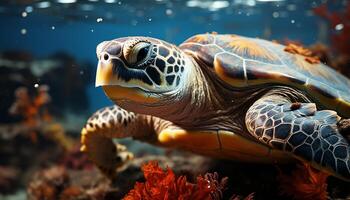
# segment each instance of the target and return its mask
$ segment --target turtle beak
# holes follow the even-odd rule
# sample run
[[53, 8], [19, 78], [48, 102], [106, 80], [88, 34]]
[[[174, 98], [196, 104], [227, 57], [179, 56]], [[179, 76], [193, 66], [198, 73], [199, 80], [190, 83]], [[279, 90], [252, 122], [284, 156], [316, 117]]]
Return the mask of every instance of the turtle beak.
[[110, 85], [113, 75], [112, 68], [112, 63], [109, 62], [99, 61], [96, 74], [95, 87]]
[[112, 82], [111, 81], [113, 73], [112, 71], [113, 65], [111, 61], [112, 61], [109, 54], [106, 51], [105, 53], [105, 48], [108, 42], [104, 41], [97, 46], [96, 51], [97, 56], [99, 60], [96, 74], [95, 87], [103, 86], [108, 85]]

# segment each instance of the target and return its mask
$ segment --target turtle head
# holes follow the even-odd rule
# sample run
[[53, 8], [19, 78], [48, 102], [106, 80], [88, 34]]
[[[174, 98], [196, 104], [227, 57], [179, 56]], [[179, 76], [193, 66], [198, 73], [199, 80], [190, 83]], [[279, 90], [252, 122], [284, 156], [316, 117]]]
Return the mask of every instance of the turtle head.
[[168, 43], [157, 39], [145, 37], [126, 37], [100, 43], [97, 47], [97, 56], [99, 60], [96, 78], [96, 86], [102, 86], [108, 97], [113, 100], [126, 100], [146, 103], [159, 102], [165, 96], [175, 93], [185, 87], [185, 83], [188, 76], [189, 70], [193, 64], [191, 59], [181, 50], [174, 45]]

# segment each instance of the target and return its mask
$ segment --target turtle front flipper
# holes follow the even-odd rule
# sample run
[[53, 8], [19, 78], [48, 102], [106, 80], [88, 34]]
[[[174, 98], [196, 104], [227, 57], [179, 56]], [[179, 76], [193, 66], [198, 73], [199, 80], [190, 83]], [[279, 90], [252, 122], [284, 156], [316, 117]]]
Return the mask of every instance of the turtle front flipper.
[[337, 123], [340, 119], [336, 112], [329, 110], [325, 110], [317, 111], [315, 103], [293, 103], [285, 97], [278, 95], [269, 95], [261, 98], [252, 105], [247, 112], [245, 119], [247, 128], [251, 135], [263, 143], [273, 148], [292, 153], [297, 159], [308, 162], [316, 168], [343, 179], [350, 180], [350, 149], [349, 144], [339, 132]]
[[114, 143], [112, 139], [115, 138], [120, 138], [131, 137], [146, 140], [153, 140], [153, 137], [157, 138], [156, 133], [156, 128], [154, 125], [154, 121], [153, 117], [145, 115], [136, 114], [127, 111], [117, 106], [112, 106], [101, 109], [93, 114], [88, 120], [81, 132], [81, 151], [86, 152], [88, 156], [106, 176], [112, 179], [115, 177], [116, 169], [127, 160], [131, 158], [132, 154], [126, 151], [126, 149], [121, 145]]

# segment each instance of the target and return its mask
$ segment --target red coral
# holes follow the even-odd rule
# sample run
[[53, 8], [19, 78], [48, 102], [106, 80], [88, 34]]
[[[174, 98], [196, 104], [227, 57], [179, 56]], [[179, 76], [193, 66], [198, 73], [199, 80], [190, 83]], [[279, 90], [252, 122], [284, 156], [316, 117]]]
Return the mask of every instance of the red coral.
[[146, 181], [145, 183], [137, 182], [134, 187], [124, 198], [124, 200], [171, 200], [175, 199], [186, 200], [201, 200], [222, 199], [222, 193], [225, 188], [227, 182], [227, 178], [223, 178], [219, 182], [217, 173], [211, 174], [207, 174], [203, 177], [198, 175], [196, 184], [191, 183], [187, 182], [187, 178], [184, 176], [176, 177], [173, 171], [168, 168], [164, 171], [160, 168], [157, 162], [153, 161], [143, 165], [142, 168]]
[[289, 196], [295, 199], [304, 200], [326, 200], [328, 195], [327, 190], [327, 179], [328, 175], [311, 167], [311, 166], [307, 164], [297, 165], [297, 169], [293, 171], [291, 175], [282, 174], [282, 171], [278, 177], [280, 184], [281, 193], [285, 195]]

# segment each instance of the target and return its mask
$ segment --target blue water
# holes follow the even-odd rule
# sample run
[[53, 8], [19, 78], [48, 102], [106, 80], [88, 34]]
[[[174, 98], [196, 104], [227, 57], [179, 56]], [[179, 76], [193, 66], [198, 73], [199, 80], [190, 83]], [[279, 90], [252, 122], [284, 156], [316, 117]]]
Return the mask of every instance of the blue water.
[[[150, 36], [166, 40], [173, 43], [178, 44], [194, 34], [206, 32], [231, 33], [254, 37], [279, 40], [289, 39], [299, 41], [307, 45], [320, 41], [326, 43], [328, 42], [326, 22], [314, 14], [311, 9], [324, 3], [335, 10], [341, 8], [345, 1], [307, 1], [303, 0], [295, 1], [259, 0], [203, 1], [167, 1], [141, 0], [117, 1], [111, 4], [101, 0], [96, 2], [88, 1], [78, 1], [74, 3], [60, 3], [56, 1], [37, 1], [26, 4], [14, 4], [15, 1], [0, 1], [0, 25], [1, 29], [0, 46], [0, 51], [13, 50], [24, 50], [30, 52], [36, 57], [45, 57], [59, 51], [67, 52], [75, 57], [78, 61], [91, 63], [95, 67], [97, 63], [95, 52], [96, 45], [102, 41], [120, 37], [136, 35]], [[94, 88], [94, 80], [91, 80], [88, 89], [91, 112], [103, 106], [111, 104], [104, 95], [100, 88]]]

